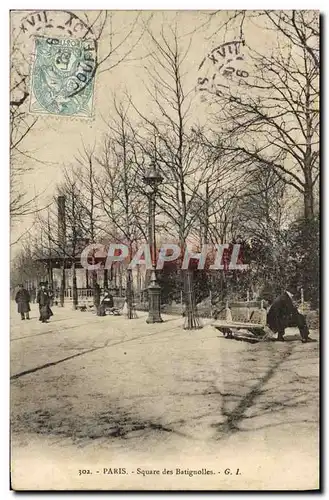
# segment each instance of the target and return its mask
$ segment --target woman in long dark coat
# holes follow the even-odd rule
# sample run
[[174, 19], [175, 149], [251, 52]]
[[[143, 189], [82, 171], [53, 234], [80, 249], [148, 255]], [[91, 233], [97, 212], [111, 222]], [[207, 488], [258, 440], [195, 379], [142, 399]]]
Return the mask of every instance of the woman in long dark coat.
[[44, 283], [40, 283], [41, 288], [38, 292], [37, 297], [37, 302], [39, 305], [39, 310], [40, 314], [39, 321], [43, 322], [44, 323], [48, 321], [48, 320], [53, 314], [50, 308], [50, 299], [49, 294]]
[[23, 320], [27, 319], [29, 320], [30, 319], [29, 315], [30, 309], [30, 296], [28, 291], [24, 288], [22, 284], [20, 284], [17, 293], [15, 297], [15, 300], [18, 306], [18, 312], [21, 316], [22, 321]]

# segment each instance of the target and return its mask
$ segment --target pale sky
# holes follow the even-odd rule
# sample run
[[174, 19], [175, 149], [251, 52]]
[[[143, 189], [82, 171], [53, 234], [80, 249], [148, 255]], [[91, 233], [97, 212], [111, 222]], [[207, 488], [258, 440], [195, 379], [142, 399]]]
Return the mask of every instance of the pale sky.
[[[140, 14], [133, 32], [118, 50], [114, 62], [122, 57], [130, 50], [129, 56], [113, 69], [96, 74], [94, 93], [94, 119], [40, 115], [36, 126], [26, 138], [24, 145], [25, 150], [30, 152], [31, 159], [24, 159], [26, 167], [32, 167], [31, 171], [26, 173], [22, 180], [24, 187], [31, 195], [39, 194], [37, 205], [39, 209], [50, 203], [57, 183], [61, 181], [62, 166], [73, 162], [83, 142], [87, 145], [98, 144], [106, 132], [106, 120], [111, 116], [111, 103], [113, 92], [119, 97], [126, 91], [131, 95], [135, 105], [145, 113], [151, 111], [148, 105], [150, 101], [146, 88], [148, 77], [145, 67], [150, 64], [149, 52], [152, 48], [150, 37], [146, 32], [140, 37], [146, 22], [156, 38], [160, 37], [162, 27], [166, 35], [176, 24], [183, 50], [191, 43], [185, 63], [185, 80], [187, 88], [194, 89], [199, 75], [198, 68], [204, 57], [215, 47], [226, 41], [239, 39], [238, 27], [231, 32], [217, 31], [229, 14], [225, 11], [212, 17], [209, 11], [151, 12], [144, 11]], [[114, 38], [114, 44], [123, 40], [136, 18], [137, 12], [116, 11], [113, 15], [111, 26], [117, 34]], [[27, 64], [31, 64], [34, 35], [38, 34], [32, 27], [29, 37], [20, 33], [17, 40]], [[252, 46], [271, 44], [268, 36], [260, 38], [262, 31], [255, 26], [245, 33], [248, 44]], [[14, 242], [32, 224], [33, 216], [29, 216], [19, 221], [13, 221], [11, 238]], [[196, 120], [206, 119], [206, 107], [200, 101], [200, 95], [195, 91], [192, 114]], [[99, 42], [98, 57], [102, 58], [109, 48], [110, 20]], [[12, 15], [12, 37], [16, 36], [27, 12], [15, 11]], [[88, 11], [89, 21], [97, 20], [98, 12]], [[84, 18], [85, 12], [75, 11], [80, 18]]]

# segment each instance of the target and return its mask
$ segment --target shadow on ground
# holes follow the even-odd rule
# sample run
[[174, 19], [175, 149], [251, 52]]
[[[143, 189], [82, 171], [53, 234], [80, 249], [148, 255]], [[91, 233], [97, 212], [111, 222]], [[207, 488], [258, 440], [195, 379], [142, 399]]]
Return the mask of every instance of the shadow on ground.
[[[53, 367], [44, 372], [33, 369], [26, 376], [14, 378], [15, 394], [12, 406], [12, 432], [54, 436], [71, 439], [78, 444], [86, 444], [92, 440], [124, 439], [141, 438], [156, 434], [183, 436], [188, 439], [217, 441], [233, 435], [297, 424], [317, 426], [319, 414], [318, 392], [318, 342], [303, 343], [295, 341], [296, 335], [287, 335], [287, 342], [263, 342], [252, 344], [217, 339], [207, 347], [205, 339], [189, 352], [187, 344], [184, 351], [176, 347], [164, 354], [162, 344], [151, 354], [144, 354], [145, 346], [135, 344], [134, 351], [139, 347], [138, 356], [129, 358], [130, 362], [116, 358], [121, 351], [107, 351], [103, 358], [96, 357], [97, 353], [104, 352], [105, 344], [91, 349], [86, 352], [95, 352], [95, 358], [89, 359], [89, 353], [85, 360], [92, 364], [92, 371], [84, 371], [84, 366], [62, 363], [63, 359], [52, 363]], [[136, 390], [131, 389], [132, 380], [127, 379], [124, 391], [130, 389], [129, 395], [114, 390], [106, 381], [109, 372], [104, 371], [101, 359], [108, 364], [112, 352], [114, 365], [125, 372], [140, 373]], [[101, 373], [104, 381], [97, 389], [97, 378]], [[43, 393], [37, 394], [38, 383], [44, 388]], [[73, 354], [72, 359], [81, 359], [80, 354]], [[113, 371], [113, 379], [118, 376], [118, 371]], [[112, 345], [122, 345], [121, 340]], [[149, 336], [139, 337], [148, 340]]]

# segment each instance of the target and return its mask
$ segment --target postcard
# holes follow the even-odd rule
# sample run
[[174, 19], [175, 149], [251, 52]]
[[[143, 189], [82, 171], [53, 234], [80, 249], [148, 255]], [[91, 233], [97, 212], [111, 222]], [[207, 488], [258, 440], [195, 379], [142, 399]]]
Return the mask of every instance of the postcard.
[[311, 10], [179, 10], [175, 11], [13, 10], [10, 14], [10, 108], [11, 326], [10, 330], [11, 488], [16, 491], [299, 491], [320, 490], [319, 389], [320, 314], [319, 310], [320, 192], [319, 146], [320, 12]]

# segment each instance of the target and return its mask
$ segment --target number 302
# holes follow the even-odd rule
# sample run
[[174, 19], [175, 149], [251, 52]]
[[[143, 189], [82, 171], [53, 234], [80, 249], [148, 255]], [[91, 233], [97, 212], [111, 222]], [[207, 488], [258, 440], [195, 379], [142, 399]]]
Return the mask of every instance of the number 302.
[[80, 469], [78, 473], [79, 477], [81, 475], [89, 474], [93, 474], [92, 473], [89, 469]]

